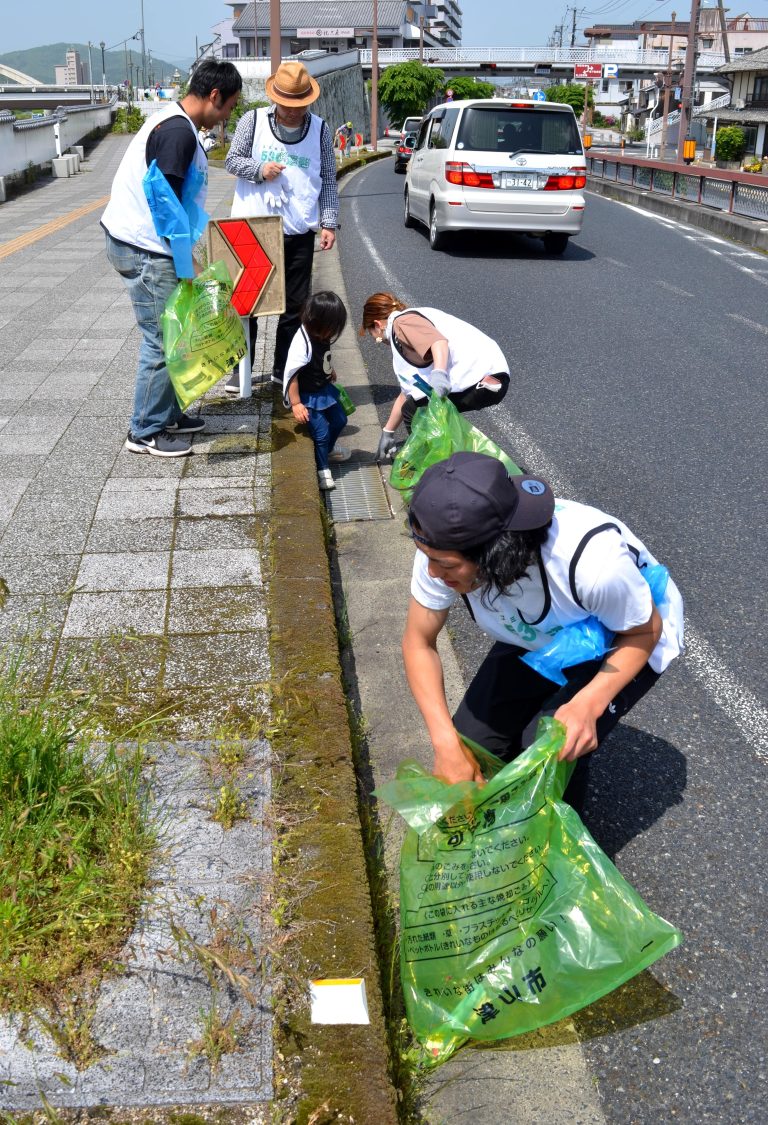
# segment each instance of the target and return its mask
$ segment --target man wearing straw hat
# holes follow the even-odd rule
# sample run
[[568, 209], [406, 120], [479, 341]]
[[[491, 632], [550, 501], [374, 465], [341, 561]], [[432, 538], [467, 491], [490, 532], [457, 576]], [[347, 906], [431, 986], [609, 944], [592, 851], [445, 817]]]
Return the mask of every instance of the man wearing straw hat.
[[[237, 177], [231, 215], [239, 217], [279, 215], [283, 221], [286, 309], [278, 321], [271, 379], [281, 385], [289, 344], [300, 325], [300, 311], [309, 293], [316, 231], [320, 231], [319, 248], [326, 251], [334, 246], [339, 206], [336, 184], [336, 168], [331, 132], [322, 118], [307, 111], [320, 95], [319, 86], [299, 61], [286, 61], [266, 82], [266, 91], [272, 106], [247, 112], [239, 121], [226, 161], [226, 169]], [[239, 376], [236, 370], [224, 384], [228, 393], [239, 393]], [[251, 319], [252, 348], [255, 340], [257, 320]]]

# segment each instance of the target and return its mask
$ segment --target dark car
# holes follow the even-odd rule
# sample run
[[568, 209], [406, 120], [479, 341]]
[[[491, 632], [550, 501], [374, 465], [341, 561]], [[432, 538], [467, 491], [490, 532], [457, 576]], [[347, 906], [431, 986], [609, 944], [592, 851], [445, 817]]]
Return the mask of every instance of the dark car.
[[395, 158], [394, 169], [395, 173], [405, 173], [407, 165], [410, 159], [416, 140], [416, 133], [408, 133], [399, 143], [395, 150]]

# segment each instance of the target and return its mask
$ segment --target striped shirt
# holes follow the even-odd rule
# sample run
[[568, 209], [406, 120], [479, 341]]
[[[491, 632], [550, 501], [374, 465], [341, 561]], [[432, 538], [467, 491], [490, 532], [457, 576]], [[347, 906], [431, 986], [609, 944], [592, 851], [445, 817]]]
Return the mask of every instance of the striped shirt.
[[[226, 170], [232, 174], [253, 182], [262, 182], [261, 163], [254, 160], [252, 152], [256, 110], [246, 112], [239, 121], [225, 162]], [[323, 120], [320, 134], [321, 156], [321, 176], [322, 184], [319, 197], [320, 228], [325, 229], [336, 229], [338, 219], [339, 201], [336, 183], [336, 164], [331, 135], [327, 125]], [[310, 122], [309, 111], [299, 129], [289, 130], [279, 124], [275, 116], [275, 107], [271, 106], [268, 110], [272, 131], [284, 143], [297, 143], [307, 134]]]

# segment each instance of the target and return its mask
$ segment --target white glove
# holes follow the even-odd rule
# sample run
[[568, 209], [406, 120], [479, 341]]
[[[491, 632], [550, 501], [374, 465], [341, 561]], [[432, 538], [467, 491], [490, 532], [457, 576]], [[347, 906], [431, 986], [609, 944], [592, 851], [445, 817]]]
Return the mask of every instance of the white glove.
[[264, 193], [264, 198], [268, 209], [272, 211], [277, 211], [282, 209], [288, 201], [288, 195], [282, 186], [275, 186], [275, 188], [268, 190]]
[[438, 368], [434, 368], [429, 377], [429, 381], [435, 393], [440, 397], [444, 397], [450, 392], [450, 379], [447, 371]]

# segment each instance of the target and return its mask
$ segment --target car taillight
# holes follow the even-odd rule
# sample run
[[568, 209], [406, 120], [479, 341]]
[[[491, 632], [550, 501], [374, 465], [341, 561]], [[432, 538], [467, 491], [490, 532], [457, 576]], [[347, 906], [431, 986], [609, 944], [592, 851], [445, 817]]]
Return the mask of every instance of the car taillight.
[[403, 153], [409, 151], [404, 145], [400, 145], [399, 147], [398, 145], [398, 152]]
[[447, 182], [457, 186], [462, 186], [478, 188], [495, 188], [492, 174], [487, 172], [478, 172], [470, 165], [464, 162], [446, 162], [445, 169], [445, 175]]
[[544, 191], [569, 190], [576, 190], [586, 187], [586, 174], [584, 169], [570, 169], [567, 173], [550, 175], [544, 187]]

